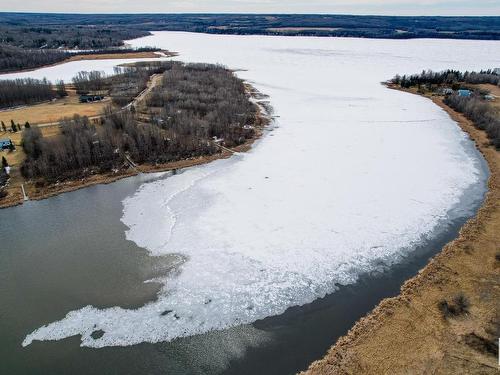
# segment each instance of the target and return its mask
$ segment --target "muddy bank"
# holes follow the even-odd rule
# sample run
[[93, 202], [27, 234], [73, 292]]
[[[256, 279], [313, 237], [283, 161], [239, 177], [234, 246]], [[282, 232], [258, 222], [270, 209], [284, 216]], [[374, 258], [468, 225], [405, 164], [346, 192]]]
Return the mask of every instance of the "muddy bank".
[[[500, 331], [499, 323], [500, 293], [500, 168], [500, 153], [490, 146], [485, 133], [477, 129], [462, 115], [452, 110], [443, 103], [441, 98], [433, 97], [433, 102], [445, 110], [473, 140], [487, 162], [490, 170], [487, 196], [477, 215], [463, 226], [458, 237], [443, 248], [418, 275], [406, 282], [402, 287], [399, 296], [383, 300], [373, 311], [356, 323], [346, 336], [340, 338], [323, 359], [313, 363], [305, 374], [311, 374], [452, 373], [497, 373], [498, 339]], [[466, 297], [468, 307], [456, 314], [451, 314], [443, 310], [443, 305], [454, 306], [456, 298], [461, 294]]]

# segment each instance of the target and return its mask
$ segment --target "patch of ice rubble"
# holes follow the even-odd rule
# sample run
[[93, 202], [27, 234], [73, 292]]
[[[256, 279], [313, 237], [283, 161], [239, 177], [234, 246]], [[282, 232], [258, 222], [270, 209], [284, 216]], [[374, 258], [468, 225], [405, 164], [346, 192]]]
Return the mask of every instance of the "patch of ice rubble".
[[[354, 283], [361, 273], [378, 269], [396, 262], [436, 229], [463, 197], [465, 191], [480, 181], [479, 158], [471, 143], [446, 113], [425, 99], [385, 89], [378, 83], [396, 74], [418, 71], [424, 68], [474, 68], [474, 64], [491, 62], [486, 42], [412, 40], [403, 42], [329, 38], [241, 37], [161, 32], [135, 42], [178, 50], [184, 60], [218, 62], [248, 70], [238, 73], [268, 95], [279, 117], [279, 126], [250, 152], [190, 169], [168, 178], [145, 184], [131, 197], [125, 200], [122, 221], [128, 226], [127, 237], [155, 255], [181, 253], [186, 260], [175, 273], [166, 276], [157, 300], [135, 310], [118, 308], [99, 309], [89, 306], [71, 312], [61, 320], [35, 330], [24, 339], [23, 346], [35, 340], [56, 340], [78, 334], [82, 335], [82, 345], [96, 347], [166, 341], [181, 337], [235, 326], [282, 313], [289, 307], [305, 304], [334, 291], [337, 284]], [[464, 50], [456, 61], [448, 61], [458, 47]], [[95, 339], [90, 335], [97, 330], [105, 331], [102, 337]], [[319, 53], [303, 53], [315, 48]], [[464, 56], [474, 56], [469, 62]]]

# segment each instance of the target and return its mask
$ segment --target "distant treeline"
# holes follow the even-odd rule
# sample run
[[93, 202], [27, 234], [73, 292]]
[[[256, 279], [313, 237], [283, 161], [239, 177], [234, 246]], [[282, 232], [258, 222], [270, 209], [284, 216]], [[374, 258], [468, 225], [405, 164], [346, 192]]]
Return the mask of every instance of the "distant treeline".
[[122, 46], [124, 40], [126, 40], [148, 35], [148, 32], [128, 27], [128, 25], [105, 26], [101, 25], [98, 27], [91, 25], [80, 25], [69, 22], [58, 23], [56, 20], [54, 23], [44, 24], [40, 16], [27, 14], [21, 18], [14, 16], [14, 19], [7, 14], [2, 13], [0, 16], [0, 43], [28, 49], [54, 49], [61, 48], [87, 50], [100, 49]]
[[[369, 16], [311, 14], [46, 14], [2, 13], [0, 17], [0, 24], [5, 28], [0, 30], [0, 34], [13, 39], [10, 43], [16, 45], [24, 39], [31, 41], [38, 47], [45, 44], [55, 47], [62, 45], [69, 47], [77, 45], [81, 48], [101, 48], [113, 45], [120, 45], [120, 41], [147, 34], [149, 30], [161, 30], [184, 31], [226, 34], [273, 34], [381, 38], [405, 39], [414, 38], [481, 39], [500, 40], [500, 17], [433, 17]], [[53, 34], [61, 34], [60, 39]], [[12, 29], [13, 33], [4, 33]]]
[[500, 81], [500, 75], [491, 70], [483, 70], [479, 72], [468, 71], [462, 72], [455, 70], [447, 70], [439, 72], [434, 72], [430, 70], [426, 71], [421, 72], [423, 73], [411, 75], [395, 76], [391, 81], [396, 84], [400, 85], [401, 87], [408, 88], [423, 85], [449, 85], [450, 87], [455, 84], [465, 83], [472, 84], [488, 84], [499, 85]]
[[[61, 62], [76, 54], [67, 51], [54, 49], [31, 49], [23, 48], [2, 44], [0, 44], [0, 73], [3, 73], [22, 70], [37, 68], [44, 66]], [[102, 53], [111, 54], [118, 54], [132, 52], [149, 52], [158, 51], [158, 48], [144, 47], [145, 48], [133, 49], [129, 48], [111, 49], [101, 49], [83, 52], [85, 55], [102, 54]]]
[[63, 81], [58, 81], [56, 82], [55, 86], [49, 81], [45, 79], [41, 80], [29, 78], [22, 78], [24, 79], [6, 80], [0, 80], [0, 108], [5, 108], [32, 104], [53, 99], [57, 97], [61, 98], [68, 95]]
[[56, 92], [54, 91], [51, 83], [45, 79], [41, 80], [26, 78], [25, 79], [5, 80], [0, 81], [0, 108], [3, 108], [36, 103], [41, 101], [50, 100], [56, 97]]
[[[399, 39], [424, 38], [500, 40], [500, 17], [414, 17], [293, 14], [195, 14], [54, 14], [0, 13], [0, 72], [6, 72], [20, 69], [33, 68], [61, 61], [68, 57], [57, 48], [85, 50], [111, 50], [124, 46], [124, 40], [150, 35], [150, 30], [162, 30], [200, 32], [215, 34], [324, 36]], [[12, 50], [5, 52], [9, 57], [2, 57], [2, 51], [9, 47], [17, 47], [20, 51]], [[28, 54], [23, 54], [21, 50], [28, 50]], [[46, 49], [45, 55], [39, 52]]]
[[28, 69], [36, 68], [41, 66], [53, 64], [64, 60], [69, 57], [67, 53], [56, 50], [41, 50], [25, 49], [17, 47], [0, 44], [0, 73]]
[[[164, 107], [163, 115], [166, 120], [171, 116], [173, 121], [154, 121], [150, 123], [138, 121], [132, 111], [113, 112], [108, 109], [100, 124], [91, 123], [87, 118], [77, 116], [62, 122], [62, 134], [54, 137], [44, 137], [35, 126], [24, 130], [22, 143], [27, 156], [21, 168], [22, 174], [27, 178], [42, 178], [48, 181], [79, 177], [87, 174], [122, 169], [127, 165], [128, 160], [132, 160], [136, 163], [164, 163], [218, 152], [218, 148], [210, 136], [227, 139], [229, 144], [240, 143], [247, 137], [253, 135], [253, 128], [244, 127], [244, 123], [255, 123], [257, 109], [246, 94], [243, 82], [223, 67], [206, 65], [194, 65], [169, 62], [164, 64], [153, 64], [149, 72], [165, 71], [164, 85], [156, 91], [150, 104]], [[142, 77], [145, 67], [144, 63], [138, 67], [132, 67], [125, 73], [130, 77], [135, 73]]]

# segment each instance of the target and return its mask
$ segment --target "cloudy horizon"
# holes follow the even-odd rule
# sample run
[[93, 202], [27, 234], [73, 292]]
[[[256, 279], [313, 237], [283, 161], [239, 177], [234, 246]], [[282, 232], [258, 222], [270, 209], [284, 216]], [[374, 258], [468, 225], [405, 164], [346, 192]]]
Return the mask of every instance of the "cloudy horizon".
[[21, 2], [13, 2], [9, 0], [0, 0], [1, 12], [75, 13], [269, 13], [349, 14], [366, 15], [397, 15], [416, 16], [420, 15], [435, 16], [500, 16], [500, 2], [496, 0], [480, 0], [475, 2], [460, 0], [424, 0], [417, 3], [413, 0], [333, 0], [313, 0], [309, 1], [299, 0], [288, 0], [285, 5], [277, 0], [148, 0], [139, 1], [133, 0], [87, 0], [81, 3], [64, 0], [47, 0], [42, 2], [38, 0], [25, 0]]

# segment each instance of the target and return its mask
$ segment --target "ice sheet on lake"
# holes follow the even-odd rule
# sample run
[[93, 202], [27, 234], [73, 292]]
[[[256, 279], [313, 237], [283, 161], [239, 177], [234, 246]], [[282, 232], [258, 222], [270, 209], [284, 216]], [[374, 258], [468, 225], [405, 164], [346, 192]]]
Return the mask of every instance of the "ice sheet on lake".
[[[131, 197], [125, 200], [122, 221], [129, 227], [127, 238], [148, 249], [152, 255], [180, 253], [187, 259], [176, 273], [166, 277], [157, 301], [135, 310], [118, 308], [98, 309], [90, 306], [71, 312], [63, 319], [40, 328], [27, 336], [22, 345], [28, 345], [34, 340], [52, 340], [82, 334], [82, 345], [97, 347], [162, 341], [242, 324], [284, 312], [288, 307], [307, 303], [334, 291], [336, 283], [353, 283], [362, 272], [373, 270], [397, 261], [416, 244], [433, 232], [459, 202], [466, 190], [480, 182], [479, 158], [471, 143], [446, 113], [425, 99], [387, 89], [378, 83], [398, 73], [412, 73], [427, 68], [479, 69], [500, 65], [498, 58], [491, 52], [500, 46], [499, 42], [435, 40], [414, 40], [406, 41], [327, 38], [227, 36], [163, 32], [131, 42], [134, 46], [153, 45], [180, 52], [182, 60], [223, 63], [233, 68], [244, 68], [238, 74], [269, 95], [279, 119], [277, 126], [251, 152], [191, 169], [167, 179], [145, 184]], [[105, 332], [101, 338], [93, 339], [90, 334], [98, 329]]]
[[114, 68], [123, 64], [139, 61], [158, 61], [165, 58], [139, 58], [135, 59], [113, 59], [91, 60], [82, 60], [59, 64], [38, 69], [33, 71], [29, 71], [13, 73], [0, 74], [0, 79], [34, 78], [39, 79], [45, 78], [53, 83], [59, 80], [62, 80], [66, 82], [71, 82], [72, 78], [80, 71], [99, 71], [104, 73], [107, 75], [114, 73]]

